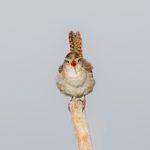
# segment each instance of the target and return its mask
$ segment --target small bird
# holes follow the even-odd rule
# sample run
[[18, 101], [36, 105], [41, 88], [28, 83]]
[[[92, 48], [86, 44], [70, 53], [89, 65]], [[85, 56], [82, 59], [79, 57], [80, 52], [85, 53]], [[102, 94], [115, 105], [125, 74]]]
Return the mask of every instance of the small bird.
[[61, 93], [81, 101], [83, 102], [83, 111], [85, 108], [85, 96], [91, 92], [92, 92], [95, 84], [95, 79], [94, 81], [93, 74], [92, 69], [93, 69], [92, 65], [83, 57], [82, 45], [82, 41], [81, 37], [80, 32], [73, 33], [75, 32], [71, 31], [70, 30], [69, 35], [70, 51], [66, 56], [64, 60], [64, 63], [59, 67], [58, 72], [56, 83], [57, 86]]

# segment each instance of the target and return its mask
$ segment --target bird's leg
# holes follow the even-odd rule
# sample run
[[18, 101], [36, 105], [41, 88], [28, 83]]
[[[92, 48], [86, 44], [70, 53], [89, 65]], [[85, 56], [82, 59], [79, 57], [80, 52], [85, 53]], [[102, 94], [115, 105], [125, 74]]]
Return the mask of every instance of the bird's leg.
[[86, 110], [85, 109], [86, 103], [85, 95], [84, 98], [85, 99], [80, 99], [80, 100], [82, 103], [82, 111]]
[[[82, 102], [82, 111], [86, 110], [85, 109], [86, 103], [85, 95], [83, 99], [79, 98], [81, 99], [77, 99]], [[72, 101], [74, 97], [72, 96], [70, 101], [68, 104], [68, 110], [70, 113], [70, 103]]]
[[73, 97], [72, 95], [70, 102], [68, 103], [68, 110], [70, 113], [70, 103], [72, 101]]

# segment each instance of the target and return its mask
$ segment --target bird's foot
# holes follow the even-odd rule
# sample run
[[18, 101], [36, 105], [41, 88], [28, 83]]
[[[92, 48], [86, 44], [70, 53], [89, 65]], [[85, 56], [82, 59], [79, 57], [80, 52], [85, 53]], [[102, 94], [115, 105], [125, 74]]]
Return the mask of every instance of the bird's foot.
[[[78, 99], [78, 101], [82, 102], [82, 113], [85, 109], [86, 103], [86, 99], [85, 98], [83, 99]], [[73, 99], [73, 96], [68, 104], [68, 110], [70, 113], [70, 104]]]
[[69, 103], [68, 104], [68, 110], [70, 113], [70, 104], [73, 98], [72, 96], [71, 99]]
[[80, 100], [82, 103], [82, 111], [86, 110], [85, 109], [86, 104], [86, 100], [84, 99], [85, 100]]

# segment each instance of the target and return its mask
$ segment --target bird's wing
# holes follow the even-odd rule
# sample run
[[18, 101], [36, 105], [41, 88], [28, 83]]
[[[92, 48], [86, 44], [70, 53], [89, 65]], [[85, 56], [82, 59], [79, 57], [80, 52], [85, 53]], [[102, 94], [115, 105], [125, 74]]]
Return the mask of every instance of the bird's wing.
[[89, 72], [92, 72], [93, 68], [92, 64], [85, 59], [82, 58], [82, 64], [84, 69]]
[[63, 64], [60, 66], [59, 66], [58, 70], [60, 74], [63, 70]]

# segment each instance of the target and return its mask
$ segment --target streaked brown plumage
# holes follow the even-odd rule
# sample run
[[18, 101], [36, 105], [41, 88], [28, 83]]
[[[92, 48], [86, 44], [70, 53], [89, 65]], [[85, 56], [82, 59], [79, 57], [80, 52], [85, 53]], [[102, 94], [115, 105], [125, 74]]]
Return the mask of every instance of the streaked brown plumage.
[[69, 33], [69, 39], [70, 47], [70, 51], [73, 52], [73, 51], [78, 52], [81, 56], [82, 57], [83, 57], [82, 48], [82, 39], [80, 33], [80, 32], [73, 33], [75, 32], [71, 31]]
[[60, 66], [58, 70], [58, 74], [56, 83], [59, 90], [64, 94], [68, 96], [79, 98], [88, 94], [93, 90], [95, 83], [95, 79], [94, 81], [92, 70], [93, 68], [91, 64], [84, 58], [83, 59], [82, 45], [82, 41], [80, 33], [78, 32], [75, 33], [71, 31], [69, 34], [70, 51], [66, 56], [64, 60], [64, 63]]

